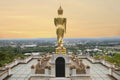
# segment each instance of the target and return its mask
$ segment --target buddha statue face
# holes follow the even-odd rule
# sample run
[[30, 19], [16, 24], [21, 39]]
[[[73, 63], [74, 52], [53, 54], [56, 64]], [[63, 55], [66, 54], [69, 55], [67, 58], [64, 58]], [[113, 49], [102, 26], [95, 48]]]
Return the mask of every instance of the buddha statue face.
[[58, 10], [58, 15], [62, 15], [63, 13], [63, 8], [62, 10], [61, 5]]

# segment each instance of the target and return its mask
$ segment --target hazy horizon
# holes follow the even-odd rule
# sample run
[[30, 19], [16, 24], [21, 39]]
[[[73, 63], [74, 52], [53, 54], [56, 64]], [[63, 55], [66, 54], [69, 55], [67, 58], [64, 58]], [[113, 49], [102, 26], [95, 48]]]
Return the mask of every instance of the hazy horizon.
[[[57, 9], [59, 8], [60, 4], [60, 0], [1, 0], [0, 3], [0, 37], [1, 39], [8, 38], [14, 39], [15, 38], [51, 38], [56, 37], [56, 29], [54, 25], [54, 18], [57, 17]], [[63, 16], [67, 18], [67, 33], [65, 34], [65, 38], [93, 38], [112, 37], [120, 37], [120, 4], [119, 6], [120, 0], [61, 0], [61, 4], [64, 11], [64, 12]]]
[[[89, 38], [90, 37], [84, 38], [79, 37], [77, 38], [63, 38], [66, 39], [120, 39], [120, 37], [101, 37]], [[48, 38], [41, 38], [37, 37], [39, 38], [0, 38], [0, 40], [3, 40], [12, 39], [12, 40], [16, 39], [20, 40], [18, 39], [58, 39], [56, 37]]]

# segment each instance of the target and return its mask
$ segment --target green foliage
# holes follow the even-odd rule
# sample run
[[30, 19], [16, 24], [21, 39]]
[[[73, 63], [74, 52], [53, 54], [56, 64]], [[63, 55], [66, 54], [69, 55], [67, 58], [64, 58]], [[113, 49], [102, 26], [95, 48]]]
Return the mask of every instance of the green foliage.
[[116, 53], [113, 57], [114, 63], [118, 66], [120, 66], [120, 53]]
[[75, 47], [67, 47], [66, 49], [69, 51], [74, 52], [72, 53], [76, 54], [78, 49]]
[[51, 53], [55, 51], [55, 47], [47, 46], [49, 47], [40, 47], [36, 46], [38, 47], [29, 48], [25, 48], [23, 49], [19, 47], [14, 48], [12, 47], [0, 47], [0, 67], [4, 65], [5, 64], [12, 62], [13, 60], [18, 58], [23, 59], [25, 59], [26, 56], [24, 56], [24, 53], [39, 52], [47, 52], [45, 53], [50, 52]]
[[99, 55], [95, 55], [97, 56], [92, 57], [97, 60], [101, 59], [101, 56]]
[[4, 65], [5, 64], [7, 64], [13, 61], [13, 60], [18, 58], [19, 57], [23, 59], [26, 57], [21, 53], [18, 53], [16, 50], [16, 48], [8, 47], [1, 47], [0, 50], [0, 67]]
[[37, 52], [47, 52], [45, 53], [50, 52], [51, 53], [55, 51], [55, 47], [51, 47], [50, 46], [46, 47], [39, 47], [27, 48], [22, 49], [22, 53], [26, 53]]
[[104, 59], [109, 62], [112, 63], [114, 63], [118, 66], [120, 66], [120, 53], [115, 53], [115, 55], [113, 56], [104, 56]]
[[97, 60], [102, 59], [104, 59], [109, 62], [113, 64], [117, 64], [115, 65], [120, 66], [120, 52], [116, 53], [115, 52], [114, 56], [111, 56], [105, 55], [104, 56], [98, 55], [92, 57]]

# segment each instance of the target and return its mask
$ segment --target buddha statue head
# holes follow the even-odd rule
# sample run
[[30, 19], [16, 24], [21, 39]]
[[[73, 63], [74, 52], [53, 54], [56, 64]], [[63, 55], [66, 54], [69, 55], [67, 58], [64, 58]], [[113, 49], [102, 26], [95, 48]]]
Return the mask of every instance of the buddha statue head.
[[58, 10], [58, 15], [62, 15], [63, 13], [63, 8], [62, 10], [61, 5]]

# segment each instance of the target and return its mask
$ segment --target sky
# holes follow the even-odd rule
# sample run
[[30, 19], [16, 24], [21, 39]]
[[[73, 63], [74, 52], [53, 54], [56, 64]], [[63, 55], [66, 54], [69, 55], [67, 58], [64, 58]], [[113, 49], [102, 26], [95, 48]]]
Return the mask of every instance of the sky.
[[61, 4], [62, 7], [64, 11], [63, 17], [67, 18], [67, 33], [65, 34], [65, 38], [87, 38], [106, 37], [120, 37], [120, 0], [0, 0], [0, 38], [51, 38], [56, 37], [56, 28], [54, 24], [54, 18], [58, 16], [57, 14], [57, 10]]

